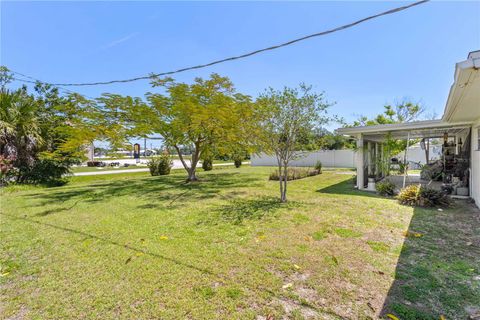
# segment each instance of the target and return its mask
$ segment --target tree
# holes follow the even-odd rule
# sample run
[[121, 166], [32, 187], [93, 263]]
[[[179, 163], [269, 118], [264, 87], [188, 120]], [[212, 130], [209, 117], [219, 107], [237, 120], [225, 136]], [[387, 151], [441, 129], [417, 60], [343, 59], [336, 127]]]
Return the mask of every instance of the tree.
[[287, 180], [289, 164], [293, 159], [297, 158], [304, 144], [301, 138], [311, 132], [314, 128], [326, 123], [330, 120], [326, 115], [326, 110], [330, 105], [325, 100], [323, 93], [319, 94], [312, 92], [311, 87], [302, 84], [297, 88], [285, 88], [281, 91], [270, 88], [260, 95], [257, 101], [257, 115], [259, 132], [258, 133], [258, 140], [262, 147], [262, 151], [276, 156], [278, 166], [279, 176], [280, 198], [281, 202], [287, 202]]
[[143, 138], [147, 136], [143, 132], [148, 130], [148, 128], [143, 128], [142, 123], [138, 123], [138, 127], [135, 127], [135, 123], [139, 114], [137, 111], [146, 109], [146, 103], [141, 98], [137, 97], [124, 96], [117, 94], [104, 93], [102, 96], [96, 99], [94, 107], [89, 116], [89, 124], [91, 128], [88, 130], [94, 139], [106, 141], [109, 143], [111, 154], [115, 154], [120, 149], [129, 149], [131, 145], [128, 138]]
[[44, 144], [41, 134], [41, 130], [37, 113], [37, 103], [33, 97], [28, 94], [25, 87], [12, 91], [3, 86], [0, 90], [0, 154], [5, 158], [11, 159], [13, 165], [17, 170], [18, 174], [16, 178], [17, 182], [22, 182], [22, 172], [26, 171], [33, 166], [36, 159], [36, 155], [40, 149]]
[[316, 128], [310, 132], [306, 132], [299, 137], [299, 139], [303, 146], [303, 150], [307, 151], [322, 150], [338, 150], [342, 149], [353, 148], [354, 144], [350, 139], [338, 134], [329, 132], [326, 128], [319, 127], [321, 128]]
[[365, 116], [361, 116], [356, 120], [355, 120], [351, 126], [368, 126], [382, 124], [402, 123], [406, 122], [410, 122], [419, 120], [426, 110], [421, 104], [412, 102], [404, 98], [401, 102], [397, 102], [393, 107], [389, 104], [384, 106], [384, 112], [378, 115], [371, 119]]
[[[401, 102], [397, 102], [394, 106], [388, 105], [384, 105], [384, 112], [371, 119], [365, 116], [361, 116], [349, 126], [367, 126], [383, 124], [390, 124], [417, 121], [424, 115], [426, 108], [420, 104], [412, 102], [404, 98]], [[386, 137], [384, 145], [384, 162], [377, 164], [384, 167], [385, 172], [388, 174], [390, 169], [390, 158], [406, 150], [408, 141], [399, 139], [393, 139], [389, 133]], [[412, 143], [419, 142], [417, 140]]]
[[10, 80], [8, 69], [2, 68], [0, 72], [0, 156], [4, 159], [8, 159], [9, 164], [13, 167], [12, 173], [8, 179], [12, 179], [19, 183], [60, 183], [63, 175], [68, 172], [70, 166], [83, 156], [82, 144], [74, 146], [70, 143], [73, 137], [70, 129], [75, 126], [75, 118], [81, 114], [76, 106], [73, 95], [65, 97], [60, 95], [57, 89], [47, 85], [37, 84], [34, 89], [34, 94], [30, 94], [25, 86], [18, 89], [11, 90], [6, 87]]
[[[143, 135], [156, 133], [162, 136], [167, 147], [173, 147], [188, 175], [187, 182], [197, 181], [196, 171], [198, 163], [203, 154], [215, 150], [226, 152], [234, 146], [245, 143], [248, 139], [246, 126], [248, 126], [253, 112], [253, 106], [249, 97], [235, 92], [232, 82], [228, 78], [213, 74], [206, 80], [197, 77], [192, 84], [179, 83], [170, 78], [164, 79], [158, 79], [153, 82], [154, 87], [161, 87], [165, 89], [165, 94], [155, 93], [147, 94], [148, 103], [140, 105], [132, 109], [131, 117], [135, 127], [132, 131], [139, 135]], [[185, 146], [190, 146], [192, 151], [190, 163], [184, 157], [181, 151]]]

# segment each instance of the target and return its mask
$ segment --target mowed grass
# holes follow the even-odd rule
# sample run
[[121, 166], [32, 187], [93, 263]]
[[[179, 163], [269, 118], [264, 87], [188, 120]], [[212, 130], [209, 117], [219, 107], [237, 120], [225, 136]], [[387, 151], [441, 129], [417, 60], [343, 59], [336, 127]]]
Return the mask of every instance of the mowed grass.
[[[377, 318], [391, 312], [401, 319], [440, 318], [463, 318], [480, 311], [480, 265], [480, 213], [469, 204], [457, 203], [454, 208], [442, 211], [411, 208], [399, 205], [396, 201], [353, 190], [350, 172], [326, 171], [320, 175], [289, 182], [289, 204], [278, 203], [278, 182], [267, 181], [272, 168], [244, 167], [219, 169], [199, 173], [201, 183], [184, 184], [184, 171], [174, 171], [170, 176], [150, 177], [147, 172], [71, 178], [69, 185], [53, 188], [31, 187], [12, 187], [1, 189], [0, 312], [1, 318], [30, 319], [246, 319], [283, 318], [354, 319]], [[404, 236], [408, 229], [418, 236]]]

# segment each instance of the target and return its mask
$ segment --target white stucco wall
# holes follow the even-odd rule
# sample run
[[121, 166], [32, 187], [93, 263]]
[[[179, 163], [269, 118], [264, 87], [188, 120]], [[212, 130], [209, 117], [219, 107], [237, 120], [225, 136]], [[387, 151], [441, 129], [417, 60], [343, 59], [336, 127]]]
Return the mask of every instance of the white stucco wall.
[[472, 127], [471, 160], [471, 169], [470, 190], [471, 196], [474, 200], [477, 206], [480, 207], [480, 151], [478, 148], [478, 141], [479, 137], [478, 134], [478, 130], [480, 127], [480, 119], [479, 117]]
[[[305, 152], [297, 159], [291, 162], [291, 166], [308, 167], [312, 167], [319, 161], [321, 161], [324, 167], [351, 168], [355, 168], [355, 151], [351, 150], [320, 150], [322, 151]], [[267, 155], [263, 153], [251, 156], [251, 166], [277, 166], [277, 161], [275, 156]]]

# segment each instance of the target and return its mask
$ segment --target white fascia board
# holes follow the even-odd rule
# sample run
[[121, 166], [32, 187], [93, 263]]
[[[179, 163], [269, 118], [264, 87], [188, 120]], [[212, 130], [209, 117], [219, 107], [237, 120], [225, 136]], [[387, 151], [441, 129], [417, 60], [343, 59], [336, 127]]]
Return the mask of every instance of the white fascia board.
[[440, 120], [428, 120], [424, 121], [420, 121], [403, 123], [379, 125], [354, 127], [340, 128], [335, 131], [339, 134], [354, 136], [361, 133], [363, 134], [367, 134], [384, 133], [400, 131], [419, 130], [424, 129], [443, 128], [447, 128], [457, 126], [469, 125], [471, 122], [464, 122], [450, 123]]
[[466, 82], [470, 78], [470, 74], [476, 70], [480, 68], [480, 51], [475, 51], [470, 53], [467, 60], [460, 62], [456, 63], [455, 68], [454, 77], [454, 81], [450, 89], [449, 93], [442, 118], [442, 120], [447, 122], [450, 121], [452, 115], [453, 115], [458, 104], [456, 102], [462, 95], [466, 87]]

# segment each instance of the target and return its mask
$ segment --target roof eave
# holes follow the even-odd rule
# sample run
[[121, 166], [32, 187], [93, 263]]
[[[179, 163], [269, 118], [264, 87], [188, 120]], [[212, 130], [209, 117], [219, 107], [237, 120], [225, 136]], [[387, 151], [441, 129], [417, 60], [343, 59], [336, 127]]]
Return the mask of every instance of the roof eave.
[[392, 132], [404, 131], [419, 130], [423, 129], [446, 128], [456, 126], [470, 125], [470, 122], [460, 122], [452, 123], [446, 122], [442, 120], [426, 120], [424, 121], [409, 122], [405, 123], [391, 124], [368, 126], [354, 127], [340, 128], [335, 131], [339, 134], [352, 136], [356, 136], [360, 134], [376, 134]]
[[447, 100], [442, 118], [442, 120], [446, 122], [450, 122], [453, 115], [458, 105], [454, 103], [455, 97], [462, 94], [465, 89], [465, 84], [460, 82], [461, 78], [467, 78], [468, 80], [468, 75], [464, 74], [466, 72], [472, 72], [480, 68], [480, 51], [474, 51], [469, 53], [467, 60], [455, 64], [454, 81], [450, 88], [449, 94]]

